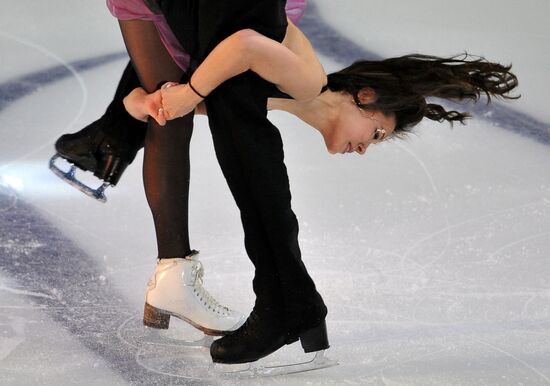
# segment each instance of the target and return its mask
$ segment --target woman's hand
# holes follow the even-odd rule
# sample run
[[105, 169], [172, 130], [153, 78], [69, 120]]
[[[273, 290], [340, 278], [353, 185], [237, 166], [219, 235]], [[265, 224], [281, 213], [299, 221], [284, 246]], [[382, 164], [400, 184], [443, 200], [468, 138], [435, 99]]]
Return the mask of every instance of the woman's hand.
[[126, 96], [123, 101], [125, 107], [127, 111], [131, 116], [140, 121], [147, 122], [149, 116], [156, 120], [159, 125], [164, 126], [166, 122], [163, 111], [162, 100], [162, 96], [160, 90], [148, 95], [143, 88], [140, 87], [135, 89]]
[[172, 120], [186, 115], [193, 111], [203, 99], [196, 94], [187, 84], [180, 84], [169, 82], [162, 86], [160, 91], [162, 95], [162, 104], [164, 111], [164, 117], [168, 120]]

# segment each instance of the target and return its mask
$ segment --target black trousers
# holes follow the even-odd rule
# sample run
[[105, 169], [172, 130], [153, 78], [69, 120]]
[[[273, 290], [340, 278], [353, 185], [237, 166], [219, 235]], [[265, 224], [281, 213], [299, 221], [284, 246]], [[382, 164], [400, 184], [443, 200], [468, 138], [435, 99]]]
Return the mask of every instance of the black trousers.
[[[240, 211], [245, 237], [246, 250], [256, 270], [253, 287], [257, 297], [256, 312], [271, 314], [286, 322], [290, 334], [296, 334], [314, 326], [326, 317], [327, 310], [317, 290], [302, 261], [298, 240], [298, 223], [291, 206], [291, 196], [280, 131], [267, 119], [267, 98], [275, 87], [253, 73], [249, 72], [228, 81], [212, 92], [206, 99], [209, 122], [218, 161]], [[277, 41], [282, 41], [286, 32], [287, 23], [284, 8], [286, 1], [270, 0], [238, 0], [219, 3], [210, 1], [203, 2], [199, 12], [199, 54], [202, 60], [224, 37], [244, 28], [251, 28]]]
[[246, 73], [225, 83], [208, 96], [207, 103], [209, 122], [219, 163], [240, 211], [245, 237], [246, 250], [256, 270], [253, 285], [257, 297], [255, 310], [269, 314], [273, 312], [284, 317], [290, 333], [299, 333], [317, 324], [325, 318], [327, 310], [317, 290], [302, 261], [298, 240], [298, 223], [291, 206], [291, 196], [281, 137], [279, 131], [266, 117], [267, 94], [272, 86], [252, 73]]
[[131, 153], [136, 152], [143, 147], [147, 127], [147, 123], [136, 120], [127, 113], [123, 104], [123, 99], [127, 95], [134, 89], [140, 86], [140, 81], [130, 61], [125, 68], [116, 90], [113, 98], [104, 114], [97, 122], [97, 126], [107, 137], [106, 142], [117, 149], [130, 149]]

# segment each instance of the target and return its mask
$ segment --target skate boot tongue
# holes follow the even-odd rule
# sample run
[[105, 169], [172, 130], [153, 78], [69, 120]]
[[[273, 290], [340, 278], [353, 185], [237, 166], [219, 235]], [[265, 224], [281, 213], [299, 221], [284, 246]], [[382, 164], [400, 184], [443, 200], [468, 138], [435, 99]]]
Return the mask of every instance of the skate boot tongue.
[[198, 296], [201, 301], [204, 305], [206, 307], [213, 312], [224, 316], [228, 316], [231, 311], [228, 307], [222, 306], [203, 286], [203, 281], [204, 269], [200, 261], [194, 261], [196, 262], [193, 267], [190, 271], [189, 277], [187, 277], [187, 271], [184, 275], [184, 281], [185, 285], [193, 286], [193, 290]]

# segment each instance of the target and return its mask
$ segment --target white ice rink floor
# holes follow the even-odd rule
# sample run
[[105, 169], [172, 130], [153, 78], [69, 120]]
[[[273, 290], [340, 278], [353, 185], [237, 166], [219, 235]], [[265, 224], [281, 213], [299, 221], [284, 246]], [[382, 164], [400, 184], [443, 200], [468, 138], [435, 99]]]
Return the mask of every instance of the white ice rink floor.
[[[328, 71], [335, 70], [362, 56], [392, 56], [415, 52], [450, 55], [466, 51], [505, 63], [512, 62], [520, 81], [521, 100], [476, 107], [476, 117], [465, 126], [423, 122], [409, 138], [371, 147], [365, 155], [329, 156], [319, 135], [294, 118], [280, 112], [269, 115], [282, 131], [293, 196], [293, 205], [301, 226], [300, 240], [304, 259], [329, 309], [330, 356], [339, 360], [339, 366], [308, 373], [243, 379], [209, 371], [209, 352], [181, 345], [180, 336], [199, 336], [181, 323], [159, 336], [140, 327], [145, 285], [155, 265], [156, 244], [141, 182], [141, 153], [115, 189], [108, 190], [108, 204], [97, 203], [55, 177], [46, 167], [57, 136], [75, 131], [103, 114], [126, 60], [116, 21], [108, 13], [102, 0], [0, 1], [0, 270], [0, 385], [419, 385], [550, 385], [550, 112], [547, 93], [550, 88], [550, 2], [546, 0], [513, 1], [467, 0], [455, 3], [444, 1], [312, 0], [302, 26], [317, 48]], [[205, 286], [222, 302], [247, 313], [253, 304], [252, 267], [244, 251], [238, 213], [215, 160], [206, 120], [198, 117], [192, 145], [191, 222], [192, 247], [199, 249], [206, 269]], [[305, 357], [298, 347], [288, 346], [264, 360], [267, 365]]]

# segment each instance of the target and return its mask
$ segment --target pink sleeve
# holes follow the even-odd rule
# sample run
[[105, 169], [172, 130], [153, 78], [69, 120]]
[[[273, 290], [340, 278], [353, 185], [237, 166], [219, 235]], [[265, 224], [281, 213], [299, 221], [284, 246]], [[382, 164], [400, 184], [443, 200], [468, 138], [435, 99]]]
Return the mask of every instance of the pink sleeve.
[[292, 22], [296, 24], [302, 17], [305, 11], [306, 5], [306, 0], [287, 0], [286, 6], [285, 8], [287, 16]]
[[183, 71], [187, 71], [190, 64], [190, 57], [181, 45], [169, 26], [163, 14], [158, 11], [158, 13], [153, 12], [145, 3], [144, 0], [107, 0], [107, 6], [113, 16], [120, 20], [144, 20], [153, 22], [159, 33], [159, 37], [166, 48], [168, 52], [175, 62]]
[[160, 15], [153, 12], [151, 10], [144, 2], [143, 0], [107, 0], [107, 6], [113, 16], [120, 20], [146, 20], [153, 21], [158, 20]]

